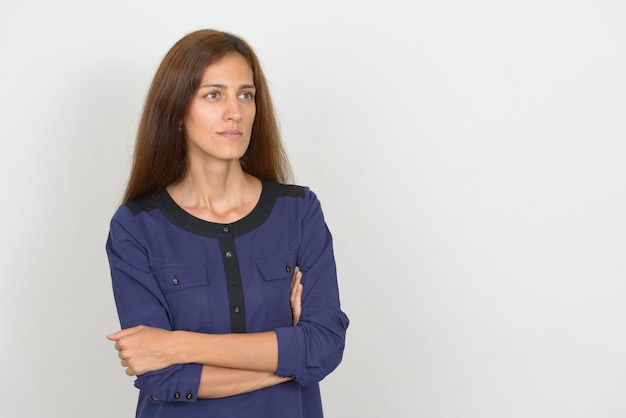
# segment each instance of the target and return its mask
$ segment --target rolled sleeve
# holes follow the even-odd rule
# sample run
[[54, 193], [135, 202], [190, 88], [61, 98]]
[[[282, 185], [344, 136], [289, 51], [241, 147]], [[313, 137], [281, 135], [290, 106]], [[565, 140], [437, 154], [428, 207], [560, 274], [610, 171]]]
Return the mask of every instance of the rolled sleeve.
[[278, 366], [276, 374], [280, 376], [290, 376], [303, 385], [309, 385], [319, 382], [339, 365], [342, 359], [349, 320], [340, 308], [339, 294], [335, 261], [332, 246], [332, 237], [325, 223], [320, 204], [315, 195], [309, 191], [308, 196], [308, 206], [302, 221], [302, 240], [298, 257], [298, 263], [303, 274], [302, 314], [297, 326], [276, 329], [278, 344]]
[[[291, 377], [304, 386], [318, 383], [338, 366], [342, 360], [344, 347], [343, 338], [336, 338], [335, 342], [325, 340], [323, 331], [315, 330], [311, 332], [304, 326], [287, 328], [280, 328], [276, 330], [278, 342], [278, 367], [275, 374], [284, 377]], [[320, 342], [326, 347], [320, 346]]]
[[[121, 327], [125, 329], [139, 325], [145, 325], [169, 330], [173, 330], [170, 312], [166, 301], [151, 271], [141, 232], [136, 226], [132, 215], [127, 207], [121, 207], [112, 219], [106, 249], [110, 265], [114, 297]], [[147, 373], [138, 377], [135, 382], [135, 386], [154, 400], [165, 401], [192, 402], [196, 400], [203, 365], [195, 364], [173, 365], [164, 369]]]

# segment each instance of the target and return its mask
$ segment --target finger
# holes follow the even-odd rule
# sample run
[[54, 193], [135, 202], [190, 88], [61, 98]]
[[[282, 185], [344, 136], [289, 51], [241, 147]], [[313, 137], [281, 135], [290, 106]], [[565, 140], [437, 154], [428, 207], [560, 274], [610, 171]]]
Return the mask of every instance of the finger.
[[106, 338], [111, 341], [117, 341], [119, 338], [117, 334], [120, 332], [118, 330], [118, 333], [115, 333], [107, 335]]
[[302, 274], [302, 273], [297, 266], [292, 276], [291, 289], [292, 294], [300, 283], [301, 282]]
[[296, 297], [298, 283], [299, 285], [297, 275], [294, 275], [292, 282], [290, 293], [290, 303], [293, 311]]
[[298, 274], [300, 271], [299, 267], [297, 266], [296, 266], [293, 272], [291, 279], [291, 290], [293, 291], [294, 288], [296, 284], [298, 276]]
[[146, 371], [141, 369], [135, 369], [133, 366], [129, 365], [126, 369], [126, 374], [130, 376], [139, 376], [146, 373]]
[[302, 289], [303, 285], [299, 283], [301, 277], [297, 277], [297, 284], [292, 292], [291, 297], [292, 318], [292, 322], [293, 326], [297, 326], [299, 322], [302, 311], [301, 302]]
[[135, 327], [123, 329], [112, 334], [108, 334], [106, 338], [112, 341], [117, 341], [121, 338], [135, 333], [138, 332], [141, 326], [137, 326]]
[[298, 306], [301, 307], [301, 301], [302, 297], [303, 285], [302, 284], [298, 284], [296, 291], [296, 301]]
[[[292, 310], [295, 310], [296, 306], [299, 306], [299, 300], [300, 296], [298, 296], [298, 291], [301, 286], [300, 282], [301, 278], [301, 273], [297, 276], [291, 291], [290, 297], [290, 301], [292, 308]], [[301, 289], [300, 292], [301, 294]]]
[[294, 306], [294, 311], [297, 312], [301, 313], [302, 309], [301, 305], [302, 291], [303, 287], [302, 284], [298, 284], [294, 297], [293, 308]]

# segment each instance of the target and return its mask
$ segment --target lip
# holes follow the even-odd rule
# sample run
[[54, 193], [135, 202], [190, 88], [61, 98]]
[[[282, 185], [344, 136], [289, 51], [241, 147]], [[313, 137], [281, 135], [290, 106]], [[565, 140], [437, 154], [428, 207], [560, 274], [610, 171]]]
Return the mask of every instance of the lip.
[[219, 132], [218, 131], [218, 135], [222, 136], [227, 139], [230, 140], [236, 140], [242, 137], [242, 132], [234, 129], [231, 130], [227, 130]]

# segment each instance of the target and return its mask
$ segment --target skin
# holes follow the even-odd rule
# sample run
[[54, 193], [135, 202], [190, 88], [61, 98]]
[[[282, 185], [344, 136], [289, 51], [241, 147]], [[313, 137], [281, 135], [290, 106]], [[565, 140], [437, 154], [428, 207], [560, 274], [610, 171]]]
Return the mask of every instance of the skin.
[[189, 110], [182, 123], [187, 141], [188, 172], [186, 176], [180, 181], [168, 187], [168, 192], [179, 205], [198, 218], [219, 223], [231, 223], [247, 215], [257, 203], [261, 193], [261, 184], [258, 179], [243, 172], [239, 160], [247, 149], [256, 112], [254, 93], [253, 73], [247, 62], [241, 55], [232, 53], [206, 69], [199, 87], [191, 102]]
[[[206, 68], [199, 87], [181, 124], [184, 129], [187, 143], [188, 169], [184, 179], [166, 188], [178, 205], [198, 218], [217, 223], [231, 223], [249, 214], [259, 200], [262, 186], [260, 180], [244, 172], [239, 161], [247, 149], [256, 112], [252, 69], [240, 54], [232, 53]], [[275, 332], [215, 335], [182, 331], [172, 331], [140, 325], [108, 335], [107, 339], [115, 342], [115, 348], [128, 375], [140, 375], [177, 364], [196, 363], [203, 365], [198, 397], [203, 398], [215, 398], [245, 393], [278, 384], [290, 380], [274, 375], [278, 361], [278, 346]], [[293, 312], [293, 325], [297, 325], [301, 312], [302, 274], [297, 267], [293, 272], [290, 299]]]

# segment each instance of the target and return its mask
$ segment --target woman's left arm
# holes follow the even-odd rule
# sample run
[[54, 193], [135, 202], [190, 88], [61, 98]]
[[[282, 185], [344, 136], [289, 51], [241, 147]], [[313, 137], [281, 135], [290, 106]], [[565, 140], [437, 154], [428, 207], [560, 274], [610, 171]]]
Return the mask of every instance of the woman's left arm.
[[172, 331], [141, 325], [135, 327], [124, 329], [106, 337], [111, 341], [115, 341], [115, 348], [128, 375], [141, 375], [151, 371], [160, 370], [175, 364], [197, 363], [205, 365], [264, 372], [275, 372], [277, 367], [278, 347], [275, 331], [243, 334], [209, 334], [186, 331]]
[[[273, 373], [276, 369], [278, 348], [274, 332], [243, 334], [208, 334], [185, 331], [173, 331], [142, 325], [124, 329], [106, 337], [115, 343], [115, 348], [128, 375], [141, 375], [151, 371], [160, 370], [175, 364], [198, 363], [219, 368], [234, 369]], [[292, 274], [290, 298], [294, 327], [298, 324], [302, 309], [302, 273], [297, 266]], [[251, 383], [268, 382], [263, 374], [248, 374], [244, 380]], [[227, 371], [219, 370], [219, 375], [226, 375]], [[223, 386], [231, 386], [233, 382], [228, 382]], [[203, 377], [205, 386], [209, 379]], [[217, 375], [212, 373], [213, 378]]]
[[149, 371], [158, 370], [176, 364], [196, 363], [211, 366], [275, 373], [280, 376], [288, 376], [305, 385], [318, 382], [338, 366], [342, 358], [349, 318], [340, 310], [339, 296], [331, 235], [326, 226], [319, 201], [311, 191], [304, 195], [308, 202], [303, 219], [302, 239], [298, 262], [303, 273], [302, 310], [299, 323], [294, 327], [284, 327], [268, 332], [241, 334], [207, 334], [184, 331], [168, 331], [142, 326], [126, 329], [110, 336], [109, 339], [114, 340], [123, 362], [127, 364], [127, 373], [140, 375]]

